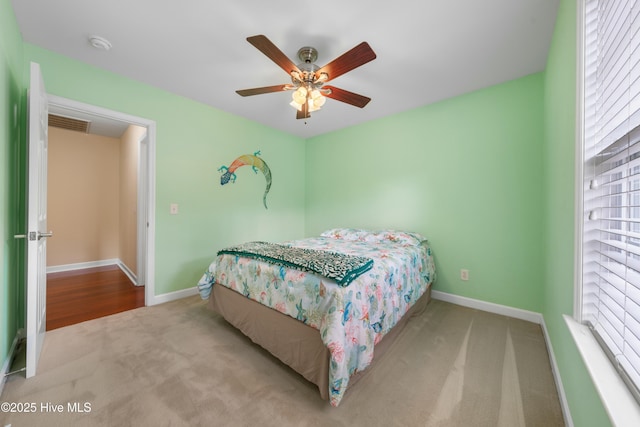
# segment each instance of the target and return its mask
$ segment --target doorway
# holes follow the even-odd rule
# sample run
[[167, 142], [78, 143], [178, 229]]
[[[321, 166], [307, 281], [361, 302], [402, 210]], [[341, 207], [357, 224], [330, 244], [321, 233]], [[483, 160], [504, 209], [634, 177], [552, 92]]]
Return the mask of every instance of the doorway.
[[46, 332], [63, 327], [145, 306], [144, 295], [144, 287], [134, 285], [129, 277], [116, 265], [105, 265], [105, 266], [50, 273], [47, 274], [46, 306]]
[[[134, 217], [126, 219], [127, 224], [125, 236], [135, 233], [135, 238], [124, 246], [130, 249], [122, 249], [128, 262], [121, 262], [120, 258], [104, 260], [106, 265], [116, 263], [122, 271], [135, 285], [144, 286], [144, 305], [153, 305], [155, 296], [153, 276], [154, 257], [155, 179], [155, 122], [141, 118], [60, 97], [48, 95], [49, 114], [68, 119], [80, 123], [88, 123], [90, 128], [89, 133], [105, 137], [115, 137], [119, 135], [132, 133], [138, 138], [135, 142], [137, 154], [136, 164], [137, 172], [134, 185], [137, 193], [134, 200], [127, 202], [131, 205], [128, 213]], [[92, 263], [85, 265], [80, 263], [70, 267], [85, 268], [100, 268], [104, 265]], [[134, 127], [139, 129], [130, 132]]]

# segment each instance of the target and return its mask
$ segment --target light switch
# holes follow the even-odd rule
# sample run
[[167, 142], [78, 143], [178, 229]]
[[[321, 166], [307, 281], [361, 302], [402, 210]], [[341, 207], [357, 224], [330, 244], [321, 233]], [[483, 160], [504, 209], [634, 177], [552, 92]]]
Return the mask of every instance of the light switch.
[[171, 203], [170, 206], [170, 214], [174, 215], [178, 214], [178, 204], [176, 203]]

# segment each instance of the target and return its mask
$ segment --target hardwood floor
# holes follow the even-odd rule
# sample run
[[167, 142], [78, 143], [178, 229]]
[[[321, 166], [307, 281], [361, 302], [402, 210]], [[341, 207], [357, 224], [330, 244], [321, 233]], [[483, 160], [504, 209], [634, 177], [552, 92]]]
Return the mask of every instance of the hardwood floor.
[[47, 309], [46, 330], [50, 330], [140, 307], [145, 306], [145, 286], [134, 286], [128, 277], [115, 265], [95, 268], [47, 274]]

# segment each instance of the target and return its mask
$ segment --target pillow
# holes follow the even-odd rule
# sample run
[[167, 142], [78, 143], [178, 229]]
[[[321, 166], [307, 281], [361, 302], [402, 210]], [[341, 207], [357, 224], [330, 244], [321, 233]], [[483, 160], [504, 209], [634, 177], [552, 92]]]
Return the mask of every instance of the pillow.
[[361, 229], [343, 228], [335, 228], [323, 232], [320, 236], [350, 241], [362, 241], [372, 243], [387, 241], [395, 242], [404, 245], [420, 245], [428, 239], [418, 233], [393, 230], [387, 230], [373, 231]]
[[426, 241], [426, 238], [417, 233], [392, 230], [383, 230], [370, 233], [364, 240], [372, 243], [386, 241], [391, 241], [399, 244], [413, 246], [422, 244], [423, 241]]
[[321, 237], [329, 237], [342, 240], [353, 241], [364, 241], [365, 236], [368, 232], [366, 230], [349, 228], [336, 228], [325, 231], [321, 235]]

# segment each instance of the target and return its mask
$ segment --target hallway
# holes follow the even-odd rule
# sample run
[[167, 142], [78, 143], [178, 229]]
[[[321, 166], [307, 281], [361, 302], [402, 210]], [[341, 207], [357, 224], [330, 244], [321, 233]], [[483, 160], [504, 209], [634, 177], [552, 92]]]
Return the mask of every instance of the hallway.
[[145, 306], [145, 286], [135, 286], [119, 267], [112, 265], [87, 269], [47, 274], [47, 312], [46, 327], [47, 331], [93, 319]]

